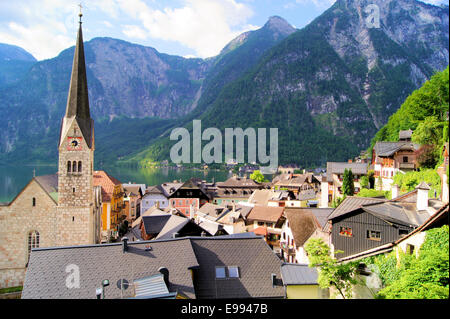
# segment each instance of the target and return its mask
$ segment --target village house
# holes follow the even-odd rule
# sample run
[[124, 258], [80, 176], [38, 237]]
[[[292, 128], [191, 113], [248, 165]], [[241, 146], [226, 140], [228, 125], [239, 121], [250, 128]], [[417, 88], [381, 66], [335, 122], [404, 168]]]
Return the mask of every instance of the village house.
[[252, 208], [247, 206], [237, 205], [233, 205], [231, 209], [226, 207], [215, 205], [210, 203], [206, 203], [196, 212], [194, 217], [197, 224], [206, 229], [213, 235], [218, 234], [222, 231], [227, 234], [231, 234], [242, 233], [246, 231], [246, 227], [245, 220]]
[[281, 174], [294, 174], [296, 170], [297, 171], [301, 169], [300, 168], [297, 164], [288, 164], [286, 165], [280, 165], [278, 168], [277, 172]]
[[145, 192], [142, 198], [141, 203], [141, 215], [146, 211], [152, 207], [156, 205], [160, 208], [163, 209], [169, 206], [169, 201], [168, 197], [175, 192], [175, 190], [182, 186], [182, 183], [162, 183], [164, 184], [153, 186], [149, 186]]
[[343, 197], [342, 189], [343, 181], [343, 176], [346, 169], [351, 170], [354, 177], [354, 184], [355, 194], [359, 193], [361, 188], [360, 183], [360, 178], [363, 176], [367, 176], [368, 170], [368, 164], [364, 163], [354, 163], [351, 159], [347, 162], [327, 162], [327, 170], [326, 175], [322, 176], [321, 184], [320, 207], [325, 208], [329, 207], [329, 203], [333, 202], [337, 198]]
[[[190, 237], [138, 242], [129, 242], [126, 238], [120, 243], [105, 245], [90, 245], [86, 246], [37, 249], [32, 251], [29, 268], [27, 272], [22, 294], [22, 299], [97, 299], [97, 290], [101, 290], [99, 296], [109, 299], [130, 298], [148, 299], [157, 298], [207, 299], [240, 298], [285, 298], [283, 284], [274, 283], [274, 278], [281, 278], [281, 261], [261, 238], [242, 234], [231, 236], [205, 237]], [[67, 265], [77, 265], [82, 277], [79, 288], [71, 289], [66, 285]], [[110, 286], [102, 287], [103, 280], [108, 280]]]
[[95, 186], [93, 180], [93, 159], [95, 148], [94, 123], [90, 116], [88, 92], [81, 23], [80, 21], [75, 49], [70, 83], [65, 113], [61, 123], [61, 128], [58, 141], [58, 174], [34, 177], [11, 202], [0, 206], [0, 288], [18, 286], [22, 285], [29, 262], [30, 250], [40, 247], [86, 245], [100, 243], [100, 231], [101, 193], [100, 188]]
[[104, 171], [94, 171], [93, 178], [94, 186], [98, 186], [101, 187], [102, 204], [101, 225], [102, 242], [107, 242], [113, 239], [117, 239], [119, 226], [122, 221], [126, 219], [124, 200], [124, 193], [122, 183], [115, 178], [111, 176]]
[[125, 218], [130, 225], [140, 214], [140, 210], [141, 200], [145, 191], [145, 184], [133, 184], [129, 183], [127, 184], [122, 184], [124, 192], [124, 199], [123, 197], [124, 205], [124, 212], [127, 217]]
[[216, 190], [214, 194], [213, 203], [219, 205], [223, 206], [247, 202], [252, 193], [257, 190], [264, 189], [265, 185], [254, 181], [246, 176], [240, 177], [234, 175], [225, 181], [216, 183]]
[[264, 236], [265, 240], [274, 251], [276, 253], [281, 256], [280, 242], [281, 232], [281, 228], [284, 222], [285, 218], [283, 215], [284, 209], [283, 207], [274, 207], [254, 206], [250, 212], [247, 216], [247, 220], [246, 222], [248, 230], [255, 233], [257, 235]]
[[336, 258], [342, 258], [354, 255], [395, 241], [408, 234], [421, 225], [440, 208], [443, 206], [442, 202], [436, 199], [428, 199], [429, 186], [423, 182], [418, 185], [414, 191], [401, 195], [390, 200], [377, 198], [347, 197], [329, 216], [329, 222], [326, 227], [331, 234], [331, 241], [333, 251], [340, 250], [344, 253], [336, 254]]
[[373, 165], [375, 179], [381, 177], [382, 181], [382, 190], [390, 190], [393, 182], [393, 177], [400, 171], [407, 172], [418, 168], [416, 152], [420, 147], [420, 145], [411, 142], [412, 131], [410, 130], [399, 132], [399, 142], [388, 142], [380, 141], [376, 142], [372, 152], [372, 160], [371, 165]]
[[316, 268], [309, 267], [308, 264], [300, 264], [284, 263], [281, 267], [281, 271], [282, 281], [286, 291], [286, 299], [329, 299], [329, 293], [328, 289], [323, 289], [319, 287], [318, 280], [318, 272]]
[[168, 213], [158, 214], [160, 213], [153, 213], [147, 216], [142, 216], [140, 227], [140, 236], [139, 240], [164, 239], [192, 236], [212, 236], [207, 230], [196, 224], [193, 220]]
[[203, 185], [203, 181], [195, 178], [191, 178], [179, 187], [172, 193], [168, 196], [169, 202], [169, 206], [177, 209], [187, 217], [189, 217], [192, 209], [197, 210], [206, 203], [210, 201], [210, 195], [206, 191]]
[[325, 242], [329, 242], [329, 234], [321, 229], [327, 224], [328, 217], [334, 209], [328, 208], [286, 208], [284, 212], [285, 220], [281, 230], [282, 230], [280, 242], [281, 250], [281, 258], [290, 263], [308, 264], [309, 261], [304, 248], [305, 243], [311, 238], [322, 238]]

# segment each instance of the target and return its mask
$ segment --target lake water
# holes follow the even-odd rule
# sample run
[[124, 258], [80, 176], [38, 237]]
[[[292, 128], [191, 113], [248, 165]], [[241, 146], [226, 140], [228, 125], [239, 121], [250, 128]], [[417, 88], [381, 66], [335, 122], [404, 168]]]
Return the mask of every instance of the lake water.
[[[160, 184], [166, 182], [171, 182], [175, 180], [187, 181], [191, 177], [201, 178], [209, 182], [216, 181], [224, 181], [232, 175], [228, 171], [220, 170], [202, 170], [184, 169], [162, 168], [143, 168], [121, 167], [103, 167], [95, 169], [105, 170], [108, 174], [116, 178], [123, 183], [133, 182], [134, 183], [145, 184], [148, 186]], [[31, 166], [14, 167], [16, 166], [0, 166], [0, 202], [9, 202], [26, 186], [33, 176], [34, 169], [36, 176], [49, 174], [53, 174], [57, 172], [57, 166]]]

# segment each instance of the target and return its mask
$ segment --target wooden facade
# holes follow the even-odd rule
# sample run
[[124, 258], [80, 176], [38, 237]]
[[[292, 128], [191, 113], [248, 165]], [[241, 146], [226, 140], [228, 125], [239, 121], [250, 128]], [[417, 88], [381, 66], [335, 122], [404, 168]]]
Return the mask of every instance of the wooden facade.
[[337, 217], [332, 222], [331, 236], [335, 251], [340, 250], [344, 252], [336, 255], [337, 258], [341, 258], [374, 248], [399, 239], [401, 236], [411, 232], [414, 228], [403, 225], [395, 224], [388, 222], [361, 209], [353, 211], [353, 213], [347, 214], [341, 218]]

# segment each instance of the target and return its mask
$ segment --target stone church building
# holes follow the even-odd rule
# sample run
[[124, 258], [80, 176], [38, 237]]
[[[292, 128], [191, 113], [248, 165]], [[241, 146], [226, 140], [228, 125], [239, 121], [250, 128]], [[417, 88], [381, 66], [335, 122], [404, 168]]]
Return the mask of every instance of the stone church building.
[[95, 144], [94, 133], [94, 122], [90, 116], [85, 60], [80, 14], [80, 22], [77, 39], [65, 115], [62, 120], [59, 142], [58, 174], [34, 177], [11, 202], [0, 206], [0, 288], [22, 286], [31, 249], [39, 247], [86, 245], [100, 243], [101, 185], [94, 188], [93, 179], [93, 168]]

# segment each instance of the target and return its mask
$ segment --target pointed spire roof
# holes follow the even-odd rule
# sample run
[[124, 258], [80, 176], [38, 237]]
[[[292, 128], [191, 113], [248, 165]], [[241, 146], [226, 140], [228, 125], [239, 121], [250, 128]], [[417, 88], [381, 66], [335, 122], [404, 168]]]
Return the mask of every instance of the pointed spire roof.
[[60, 146], [67, 135], [68, 131], [74, 120], [76, 121], [80, 128], [84, 138], [89, 147], [92, 147], [93, 141], [93, 121], [90, 116], [89, 102], [87, 80], [85, 58], [82, 31], [82, 26], [81, 18], [82, 14], [80, 13], [80, 18], [79, 27], [73, 62], [71, 78], [67, 101], [66, 110], [61, 129]]
[[90, 118], [90, 113], [88, 96], [88, 92], [86, 71], [84, 49], [82, 32], [81, 21], [79, 27], [73, 63], [71, 79], [65, 117], [71, 117], [75, 116], [82, 119], [86, 119]]

